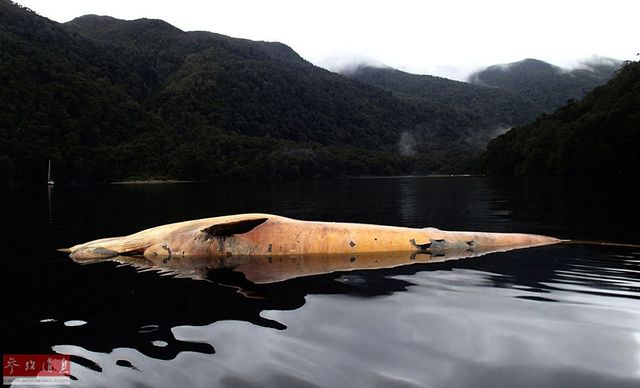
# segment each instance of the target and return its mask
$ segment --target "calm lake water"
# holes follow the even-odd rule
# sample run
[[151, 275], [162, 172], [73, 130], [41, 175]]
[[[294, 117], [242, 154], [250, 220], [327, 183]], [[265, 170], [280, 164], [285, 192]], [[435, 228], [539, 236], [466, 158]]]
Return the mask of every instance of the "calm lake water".
[[639, 244], [640, 194], [633, 182], [607, 179], [520, 180], [473, 177], [354, 179], [292, 182], [246, 182], [206, 184], [122, 185], [0, 190], [3, 311], [2, 353], [59, 353], [71, 355], [73, 386], [232, 387], [379, 387], [640, 387], [640, 248], [577, 242], [435, 263], [395, 260], [389, 268], [371, 269], [357, 262], [309, 274], [316, 263], [279, 263], [298, 277], [267, 283], [254, 284], [242, 273], [230, 269], [186, 268], [171, 272], [146, 269], [138, 263], [104, 262], [80, 265], [55, 249], [102, 237], [122, 235], [165, 223], [244, 212], [264, 212], [308, 220], [342, 221], [457, 230], [505, 231], [545, 234], [567, 239]]

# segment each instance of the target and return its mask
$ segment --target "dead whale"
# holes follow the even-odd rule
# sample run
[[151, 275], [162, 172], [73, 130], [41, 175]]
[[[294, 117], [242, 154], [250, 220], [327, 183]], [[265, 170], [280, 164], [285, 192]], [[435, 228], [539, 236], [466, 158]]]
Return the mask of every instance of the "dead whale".
[[148, 229], [126, 236], [100, 239], [63, 249], [76, 261], [104, 259], [120, 256], [143, 257], [153, 260], [180, 257], [204, 257], [219, 258], [239, 256], [275, 256], [345, 254], [349, 255], [380, 252], [421, 252], [433, 255], [444, 254], [450, 251], [507, 250], [560, 243], [558, 238], [530, 234], [444, 231], [434, 228], [416, 228], [350, 223], [303, 221], [274, 215], [255, 213], [207, 218], [164, 225]]

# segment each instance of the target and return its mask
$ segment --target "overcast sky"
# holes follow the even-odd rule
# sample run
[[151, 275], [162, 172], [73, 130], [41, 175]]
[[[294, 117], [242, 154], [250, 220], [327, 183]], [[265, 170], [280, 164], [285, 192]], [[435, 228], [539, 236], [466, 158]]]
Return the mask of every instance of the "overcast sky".
[[636, 52], [640, 51], [639, 28], [640, 0], [577, 1], [555, 0], [523, 0], [519, 1], [479, 0], [410, 1], [406, 0], [307, 0], [211, 0], [147, 1], [125, 0], [16, 0], [21, 4], [52, 20], [64, 22], [85, 14], [107, 15], [127, 20], [145, 17], [162, 19], [183, 30], [204, 30], [247, 39], [284, 42], [313, 64], [334, 70], [355, 60], [376, 62], [411, 72], [461, 79], [477, 68], [493, 64], [513, 62], [526, 58], [535, 58], [563, 66], [571, 66], [583, 59], [597, 55], [624, 60], [637, 60]]

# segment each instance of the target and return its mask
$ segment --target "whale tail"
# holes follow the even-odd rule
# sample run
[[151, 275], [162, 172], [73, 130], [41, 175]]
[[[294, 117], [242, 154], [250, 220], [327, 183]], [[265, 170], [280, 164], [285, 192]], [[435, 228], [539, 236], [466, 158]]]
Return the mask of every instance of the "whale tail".
[[412, 241], [413, 245], [420, 250], [447, 250], [466, 249], [473, 250], [479, 247], [489, 247], [494, 248], [501, 247], [513, 249], [555, 244], [562, 242], [563, 240], [553, 237], [541, 235], [517, 233], [472, 232], [456, 231], [445, 231], [433, 228], [423, 228], [430, 240], [418, 242]]

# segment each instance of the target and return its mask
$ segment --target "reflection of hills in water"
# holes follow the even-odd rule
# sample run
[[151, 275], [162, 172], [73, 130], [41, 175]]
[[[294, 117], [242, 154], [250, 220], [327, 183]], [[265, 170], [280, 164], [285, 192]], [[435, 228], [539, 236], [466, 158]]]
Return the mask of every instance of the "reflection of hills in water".
[[[433, 249], [426, 251], [378, 252], [353, 254], [321, 254], [274, 256], [235, 256], [221, 257], [175, 256], [155, 259], [141, 256], [120, 256], [106, 260], [130, 265], [140, 270], [154, 270], [177, 277], [218, 282], [220, 275], [232, 271], [242, 276], [244, 280], [254, 284], [273, 283], [301, 277], [345, 271], [382, 269], [422, 263], [439, 263], [445, 261], [476, 257], [497, 252], [503, 252], [524, 247], [520, 245], [490, 249], [482, 247], [469, 247], [465, 249]], [[92, 263], [105, 261], [105, 259], [76, 259], [80, 263]], [[224, 280], [229, 281], [228, 276]]]

